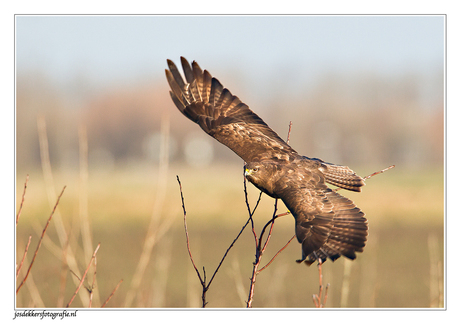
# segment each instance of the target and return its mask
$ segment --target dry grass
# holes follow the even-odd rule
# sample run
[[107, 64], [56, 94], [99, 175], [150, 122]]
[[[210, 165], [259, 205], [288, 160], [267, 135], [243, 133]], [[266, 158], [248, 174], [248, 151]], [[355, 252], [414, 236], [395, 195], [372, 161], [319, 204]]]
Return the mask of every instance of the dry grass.
[[[250, 274], [254, 272], [254, 233], [271, 232], [270, 245], [259, 244], [271, 266], [258, 270], [257, 293], [251, 307], [314, 307], [311, 297], [318, 287], [317, 267], [306, 267], [293, 262], [300, 256], [300, 246], [296, 244], [285, 245], [293, 235], [294, 221], [288, 216], [278, 219], [275, 226], [266, 227], [273, 215], [273, 199], [263, 196], [253, 217], [253, 230], [244, 232], [229, 252], [229, 246], [247, 219], [248, 209], [243, 188], [242, 165], [216, 165], [199, 169], [167, 164], [166, 159], [158, 166], [126, 166], [111, 171], [90, 169], [87, 163], [87, 147], [85, 130], [80, 128], [80, 167], [78, 171], [52, 170], [47, 151], [46, 125], [39, 119], [43, 171], [31, 170], [24, 186], [25, 174], [17, 174], [17, 252], [18, 278], [28, 278], [18, 283], [16, 307], [63, 307], [66, 300], [73, 307], [181, 307], [196, 306], [201, 293], [196, 276], [192, 276], [183, 226], [181, 199], [176, 180], [176, 174], [186, 186], [188, 231], [193, 240], [193, 252], [196, 263], [210, 269], [222, 266], [206, 296], [207, 307], [241, 307], [244, 287], [248, 287]], [[314, 299], [317, 305], [329, 307], [443, 307], [444, 259], [443, 228], [444, 186], [442, 169], [409, 170], [397, 168], [370, 180], [362, 193], [343, 192], [366, 212], [370, 225], [369, 241], [363, 253], [353, 263], [341, 258], [334, 263], [328, 261], [321, 266], [319, 294]], [[30, 244], [37, 241], [43, 244], [38, 258], [29, 263], [26, 257]], [[255, 205], [259, 195], [258, 189], [247, 186], [248, 204]], [[67, 185], [66, 194], [56, 204], [55, 186]], [[43, 231], [44, 215], [48, 214], [51, 207], [54, 227], [45, 233], [51, 217]], [[234, 262], [219, 263], [225, 253]], [[92, 242], [101, 242], [97, 249], [97, 260]], [[279, 201], [278, 214], [287, 211]], [[330, 285], [326, 295], [322, 279]], [[374, 170], [359, 171], [362, 175]], [[105, 296], [102, 303], [98, 295]]]
[[[352, 197], [366, 213], [370, 223], [369, 241], [365, 250], [352, 264], [352, 272], [346, 270], [346, 261], [341, 258], [334, 263], [328, 261], [323, 266], [324, 283], [330, 283], [326, 307], [438, 307], [443, 305], [443, 236], [443, 194], [442, 171], [436, 173], [422, 172], [412, 174], [396, 169], [370, 181], [364, 191]], [[199, 299], [201, 294], [196, 276], [188, 275], [193, 269], [188, 260], [180, 199], [175, 174], [181, 174], [181, 181], [186, 184], [188, 229], [193, 240], [194, 259], [211, 270], [215, 268], [224, 253], [246, 220], [247, 214], [242, 187], [241, 167], [217, 165], [204, 171], [172, 166], [167, 175], [163, 216], [171, 220], [171, 229], [153, 248], [133, 307], [186, 307], [195, 304], [192, 295]], [[131, 282], [141, 255], [155, 196], [156, 173], [154, 167], [118, 170], [109, 177], [89, 171], [88, 184], [88, 209], [93, 241], [102, 242], [97, 258], [98, 281], [95, 289], [106, 299], [119, 281]], [[293, 262], [300, 256], [300, 247], [292, 242], [257, 279], [257, 294], [252, 307], [314, 307], [311, 297], [318, 287], [318, 275], [316, 267], [306, 267]], [[17, 297], [17, 307], [39, 306], [40, 298], [44, 306], [52, 307], [56, 305], [60, 291], [66, 249], [59, 251], [57, 232], [49, 231], [32, 271], [36, 288], [21, 289]], [[207, 296], [208, 307], [241, 307], [241, 297], [233, 278], [242, 278], [243, 288], [247, 289], [254, 255], [254, 239], [249, 231], [244, 233], [228, 256], [232, 260], [239, 260], [237, 269], [229, 262], [224, 265]], [[21, 261], [30, 233], [34, 242], [40, 236], [42, 225], [35, 232], [33, 224], [37, 218], [43, 225], [43, 216], [49, 213], [43, 188], [45, 186], [40, 173], [31, 172], [26, 196], [17, 230], [17, 258]], [[66, 179], [69, 185], [59, 205], [66, 229], [72, 238], [72, 248], [82, 270], [87, 264], [80, 234], [76, 225], [79, 219], [78, 190], [75, 186], [76, 175], [64, 172], [55, 172], [55, 182], [61, 183]], [[266, 255], [268, 260], [292, 237], [293, 221], [290, 217], [283, 217], [277, 221]], [[264, 195], [254, 218], [257, 230], [271, 218], [273, 211], [273, 200]], [[107, 306], [122, 307], [127, 296], [129, 285], [121, 284]], [[68, 280], [71, 274], [66, 271], [63, 292], [67, 303], [77, 286]], [[248, 187], [251, 204], [255, 202], [258, 192]], [[24, 186], [18, 184], [18, 210]], [[154, 297], [159, 281], [162, 285], [161, 296]], [[88, 306], [76, 299], [72, 305], [76, 307]], [[85, 294], [89, 297], [87, 290], [81, 290], [79, 295]], [[348, 286], [348, 292], [344, 295], [343, 286]], [[168, 270], [161, 270], [161, 264], [166, 265]], [[93, 307], [101, 306], [93, 301]], [[18, 183], [25, 182], [22, 176]], [[428, 190], [432, 195], [427, 199]]]

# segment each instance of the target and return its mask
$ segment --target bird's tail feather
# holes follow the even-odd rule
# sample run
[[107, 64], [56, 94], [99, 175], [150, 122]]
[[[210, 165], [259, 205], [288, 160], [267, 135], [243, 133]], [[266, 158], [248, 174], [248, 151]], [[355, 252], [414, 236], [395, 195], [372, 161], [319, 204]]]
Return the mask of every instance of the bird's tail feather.
[[360, 192], [361, 191], [361, 187], [365, 185], [364, 179], [358, 175], [352, 170], [346, 166], [337, 165], [321, 161], [321, 167], [320, 169], [323, 173], [325, 177], [325, 181], [328, 183], [344, 189]]

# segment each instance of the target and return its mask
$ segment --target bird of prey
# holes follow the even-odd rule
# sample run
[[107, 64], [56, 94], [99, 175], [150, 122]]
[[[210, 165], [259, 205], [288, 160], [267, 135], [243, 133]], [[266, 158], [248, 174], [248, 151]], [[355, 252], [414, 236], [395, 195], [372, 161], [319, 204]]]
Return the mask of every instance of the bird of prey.
[[295, 218], [295, 231], [298, 242], [302, 245], [302, 257], [298, 262], [304, 261], [309, 265], [318, 260], [324, 262], [328, 258], [334, 261], [342, 255], [352, 260], [356, 258], [355, 252], [362, 252], [367, 239], [368, 227], [364, 214], [350, 199], [346, 198], [327, 186], [326, 183], [345, 189], [360, 192], [365, 180], [347, 167], [300, 155], [273, 131], [267, 124], [236, 96], [235, 96], [205, 69], [204, 72], [194, 60], [191, 65], [181, 56], [181, 63], [185, 77], [185, 81], [175, 64], [171, 60], [167, 60], [166, 77], [171, 89], [170, 94], [173, 101], [182, 114], [197, 124], [208, 134], [235, 152], [245, 163], [245, 177], [261, 191], [272, 197], [281, 199]]

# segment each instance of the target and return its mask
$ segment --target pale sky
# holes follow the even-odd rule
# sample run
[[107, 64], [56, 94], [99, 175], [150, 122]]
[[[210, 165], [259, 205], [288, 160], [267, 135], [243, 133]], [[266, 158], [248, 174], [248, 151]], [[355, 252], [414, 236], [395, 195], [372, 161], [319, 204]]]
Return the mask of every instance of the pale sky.
[[16, 16], [16, 65], [18, 73], [38, 70], [45, 73], [47, 77], [59, 84], [83, 75], [96, 85], [114, 82], [134, 82], [140, 78], [163, 79], [167, 58], [177, 61], [181, 55], [191, 60], [197, 60], [203, 67], [211, 71], [233, 71], [246, 82], [263, 82], [277, 77], [310, 82], [319, 75], [332, 70], [345, 72], [368, 71], [379, 74], [402, 74], [407, 72], [430, 73], [435, 69], [442, 69], [444, 62], [444, 16], [389, 15], [379, 16], [257, 16], [252, 15], [232, 16], [190, 16], [93, 16]]

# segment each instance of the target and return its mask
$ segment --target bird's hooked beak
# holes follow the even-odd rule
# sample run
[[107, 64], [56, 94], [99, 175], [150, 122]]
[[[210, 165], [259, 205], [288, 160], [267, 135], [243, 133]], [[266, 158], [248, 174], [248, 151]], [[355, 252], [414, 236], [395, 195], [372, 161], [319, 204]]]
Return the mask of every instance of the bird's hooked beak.
[[245, 177], [252, 175], [253, 171], [253, 170], [246, 167], [245, 166], [245, 171], [244, 173]]

